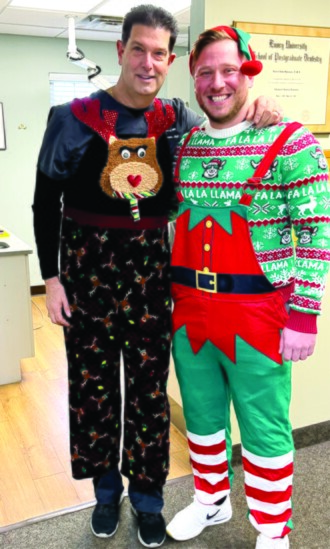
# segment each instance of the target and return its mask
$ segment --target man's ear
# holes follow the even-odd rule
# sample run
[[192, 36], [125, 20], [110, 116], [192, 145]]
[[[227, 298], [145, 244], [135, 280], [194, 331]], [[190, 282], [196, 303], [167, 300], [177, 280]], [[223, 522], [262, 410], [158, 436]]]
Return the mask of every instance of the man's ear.
[[249, 79], [249, 88], [252, 88], [254, 84], [254, 77], [248, 77]]
[[119, 65], [122, 65], [122, 57], [124, 50], [124, 46], [122, 41], [121, 40], [117, 40], [116, 46], [117, 48], [118, 61]]
[[170, 66], [172, 64], [176, 57], [176, 55], [177, 54], [173, 53], [171, 54], [170, 55], [168, 61], [168, 66]]

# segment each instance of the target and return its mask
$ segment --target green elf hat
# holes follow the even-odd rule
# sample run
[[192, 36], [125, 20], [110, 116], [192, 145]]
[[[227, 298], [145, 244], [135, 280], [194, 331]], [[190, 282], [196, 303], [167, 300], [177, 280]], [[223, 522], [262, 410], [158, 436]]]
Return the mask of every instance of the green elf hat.
[[[236, 28], [225, 26], [218, 26], [209, 30], [219, 31], [223, 31], [227, 33], [230, 37], [238, 43], [239, 50], [247, 59], [247, 61], [243, 62], [240, 68], [241, 72], [245, 75], [250, 76], [255, 76], [259, 74], [262, 70], [263, 66], [261, 62], [256, 59], [255, 53], [252, 49], [248, 43], [251, 37], [249, 33]], [[190, 55], [189, 66], [192, 74], [192, 55]]]

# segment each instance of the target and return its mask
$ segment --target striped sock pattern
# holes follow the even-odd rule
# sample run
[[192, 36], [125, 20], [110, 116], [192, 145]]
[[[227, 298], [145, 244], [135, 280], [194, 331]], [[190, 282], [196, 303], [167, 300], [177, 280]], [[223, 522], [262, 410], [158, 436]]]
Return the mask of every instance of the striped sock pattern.
[[228, 466], [226, 448], [225, 429], [211, 435], [197, 435], [187, 431], [187, 433], [190, 456], [193, 472], [196, 496], [199, 502], [205, 504], [212, 504], [230, 493], [230, 486], [228, 474]]
[[249, 508], [249, 519], [253, 526], [261, 533], [270, 538], [282, 537], [290, 532], [291, 528], [292, 503], [291, 499], [292, 493], [293, 465], [293, 452], [291, 451], [281, 456], [267, 458], [256, 455], [242, 448], [242, 454], [245, 482], [245, 487], [247, 503]]

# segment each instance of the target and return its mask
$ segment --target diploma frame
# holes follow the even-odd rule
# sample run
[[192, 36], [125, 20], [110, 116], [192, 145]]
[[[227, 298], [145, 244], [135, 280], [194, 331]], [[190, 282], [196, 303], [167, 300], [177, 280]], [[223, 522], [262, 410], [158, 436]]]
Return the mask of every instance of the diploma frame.
[[6, 148], [6, 142], [5, 129], [4, 120], [3, 105], [0, 101], [0, 150], [5, 150]]
[[[296, 37], [296, 36], [309, 38], [314, 37], [326, 38], [330, 39], [330, 28], [326, 27], [295, 26], [282, 24], [271, 24], [234, 21], [233, 26], [251, 34], [278, 35], [284, 35], [290, 37]], [[328, 75], [327, 79], [325, 75], [324, 82], [319, 83], [326, 87], [326, 95], [324, 118], [324, 123], [320, 124], [308, 123], [304, 124], [312, 133], [330, 133], [330, 60], [329, 58]], [[286, 112], [286, 116], [290, 116], [290, 113]], [[308, 110], [308, 105], [305, 106]]]

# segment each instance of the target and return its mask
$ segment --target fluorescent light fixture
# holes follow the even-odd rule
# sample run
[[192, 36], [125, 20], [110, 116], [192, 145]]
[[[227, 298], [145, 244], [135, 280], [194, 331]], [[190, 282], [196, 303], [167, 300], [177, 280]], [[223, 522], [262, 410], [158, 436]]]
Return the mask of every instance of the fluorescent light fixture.
[[[97, 14], [119, 16], [124, 16], [132, 8], [136, 6], [144, 3], [148, 3], [148, 1], [138, 0], [121, 0], [119, 3], [118, 0], [107, 0], [100, 5], [96, 7], [93, 13]], [[177, 13], [190, 7], [191, 3], [191, 0], [152, 0], [151, 2], [154, 6], [161, 7], [165, 9], [171, 13]]]
[[[101, 2], [97, 0], [22, 0], [12, 0], [9, 5], [16, 8], [33, 9], [44, 11], [63, 12], [67, 14], [74, 13], [93, 13], [97, 14], [118, 16], [123, 17], [131, 8], [144, 3], [143, 0], [121, 0], [119, 3], [118, 0], [105, 0]], [[152, 4], [159, 7], [162, 7], [171, 13], [177, 13], [190, 7], [192, 0], [152, 0]]]
[[10, 3], [10, 7], [13, 7], [29, 9], [37, 9], [43, 11], [57, 11], [69, 13], [71, 12], [76, 13], [86, 13], [93, 9], [97, 5], [100, 3], [96, 0], [79, 0], [79, 2], [76, 0], [47, 0], [45, 3], [45, 0], [12, 0]]

